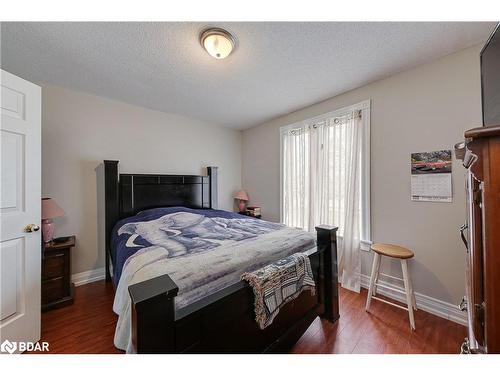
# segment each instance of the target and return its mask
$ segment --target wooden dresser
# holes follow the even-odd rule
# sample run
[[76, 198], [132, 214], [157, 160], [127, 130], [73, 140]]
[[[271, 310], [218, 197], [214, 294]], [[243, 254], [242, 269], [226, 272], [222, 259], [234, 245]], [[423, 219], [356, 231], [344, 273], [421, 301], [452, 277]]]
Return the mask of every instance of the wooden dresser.
[[41, 295], [42, 310], [46, 310], [64, 306], [73, 303], [73, 299], [74, 285], [71, 281], [71, 248], [75, 246], [75, 236], [70, 236], [67, 241], [60, 243], [56, 243], [52, 242], [44, 245], [42, 261], [42, 272]]
[[464, 166], [468, 169], [466, 182], [467, 196], [467, 222], [462, 228], [462, 236], [467, 248], [466, 296], [462, 304], [462, 309], [468, 312], [468, 336], [462, 347], [462, 352], [483, 353], [500, 353], [500, 125], [470, 129], [465, 134], [465, 152], [463, 156]]

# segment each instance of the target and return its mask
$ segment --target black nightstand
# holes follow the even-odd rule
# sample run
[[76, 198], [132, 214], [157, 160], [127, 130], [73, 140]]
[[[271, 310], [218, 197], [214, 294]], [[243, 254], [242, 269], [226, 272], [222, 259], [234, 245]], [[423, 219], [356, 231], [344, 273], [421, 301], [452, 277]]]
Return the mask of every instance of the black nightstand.
[[68, 305], [73, 303], [74, 289], [74, 285], [71, 281], [71, 248], [75, 246], [75, 236], [70, 236], [66, 241], [61, 243], [51, 242], [44, 245], [42, 260], [41, 302], [43, 311]]
[[251, 215], [246, 211], [242, 212], [237, 212], [242, 215], [251, 217], [259, 219], [263, 218], [262, 217], [262, 215], [256, 215], [258, 216]]

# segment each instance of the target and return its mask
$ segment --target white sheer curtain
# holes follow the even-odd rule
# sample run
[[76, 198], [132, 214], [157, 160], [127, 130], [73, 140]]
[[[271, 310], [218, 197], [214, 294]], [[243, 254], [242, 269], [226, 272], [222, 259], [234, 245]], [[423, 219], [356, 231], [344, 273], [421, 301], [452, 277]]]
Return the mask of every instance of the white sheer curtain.
[[283, 167], [283, 213], [282, 218], [284, 223], [290, 226], [302, 228], [308, 230], [310, 229], [309, 221], [310, 206], [309, 202], [310, 182], [310, 134], [308, 126], [303, 126], [282, 134]]
[[342, 287], [359, 292], [360, 288], [360, 248], [362, 217], [362, 194], [361, 187], [363, 131], [362, 111], [356, 110], [337, 116], [309, 122], [305, 122], [296, 127], [283, 129], [281, 133], [282, 147], [282, 217], [285, 224], [311, 231], [319, 224], [328, 224], [338, 226], [339, 272]]

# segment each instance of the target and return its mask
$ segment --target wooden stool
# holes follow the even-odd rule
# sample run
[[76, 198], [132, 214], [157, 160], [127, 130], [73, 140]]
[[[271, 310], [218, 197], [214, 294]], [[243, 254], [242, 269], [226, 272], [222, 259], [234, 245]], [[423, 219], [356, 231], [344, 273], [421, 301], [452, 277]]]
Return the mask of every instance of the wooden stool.
[[[369, 311], [371, 300], [372, 298], [399, 308], [408, 311], [411, 329], [415, 330], [415, 326], [413, 309], [417, 310], [417, 307], [412, 284], [408, 271], [407, 259], [413, 258], [414, 254], [411, 250], [403, 247], [391, 244], [376, 243], [371, 245], [371, 249], [374, 253], [371, 277], [366, 304], [366, 310]], [[403, 279], [397, 278], [389, 275], [383, 274], [384, 276], [404, 281], [404, 284], [407, 304], [407, 308], [378, 297], [376, 297], [376, 289], [379, 284], [378, 282], [381, 256], [387, 256], [393, 258], [400, 259], [403, 275]], [[384, 287], [395, 292], [401, 292], [400, 290], [388, 286]]]

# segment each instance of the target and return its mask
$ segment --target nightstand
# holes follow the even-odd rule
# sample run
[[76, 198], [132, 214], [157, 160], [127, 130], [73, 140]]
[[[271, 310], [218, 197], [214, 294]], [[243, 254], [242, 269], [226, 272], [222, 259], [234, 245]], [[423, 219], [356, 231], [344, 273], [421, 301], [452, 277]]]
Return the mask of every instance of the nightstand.
[[250, 214], [246, 211], [242, 212], [237, 212], [241, 215], [252, 217], [257, 219], [261, 219], [262, 216], [260, 215], [255, 216]]
[[59, 243], [51, 242], [44, 245], [42, 260], [42, 272], [41, 297], [42, 311], [68, 305], [73, 303], [74, 289], [74, 285], [71, 281], [71, 248], [75, 246], [75, 236], [70, 236], [67, 241]]

